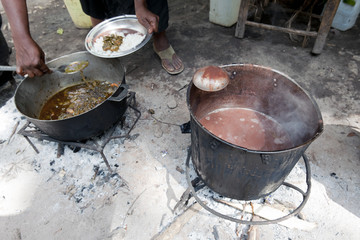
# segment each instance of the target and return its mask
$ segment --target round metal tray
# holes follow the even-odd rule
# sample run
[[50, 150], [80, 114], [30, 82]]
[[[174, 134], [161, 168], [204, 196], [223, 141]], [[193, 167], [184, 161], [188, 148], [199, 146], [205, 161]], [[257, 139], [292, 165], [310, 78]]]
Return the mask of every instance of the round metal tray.
[[[87, 35], [85, 41], [85, 46], [88, 52], [96, 56], [104, 58], [115, 58], [124, 56], [132, 53], [138, 50], [144, 46], [150, 39], [152, 35], [147, 32], [147, 29], [138, 22], [136, 15], [123, 15], [117, 17], [111, 18], [102, 22], [94, 27]], [[127, 50], [114, 52], [110, 54], [104, 54], [99, 52], [94, 49], [94, 45], [97, 39], [104, 36], [115, 33], [120, 33], [121, 31], [125, 35], [132, 33], [139, 33], [146, 36], [145, 37], [142, 42], [133, 48]]]

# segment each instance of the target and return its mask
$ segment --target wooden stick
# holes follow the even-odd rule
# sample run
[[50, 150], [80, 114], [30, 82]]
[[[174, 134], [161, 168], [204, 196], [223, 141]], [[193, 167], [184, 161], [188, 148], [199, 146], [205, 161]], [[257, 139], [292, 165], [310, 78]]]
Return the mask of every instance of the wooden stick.
[[19, 121], [18, 121], [13, 128], [13, 130], [9, 138], [8, 139], [7, 143], [8, 145], [11, 139], [14, 135], [16, 131], [18, 126], [19, 126]]
[[287, 28], [276, 26], [265, 24], [248, 21], [246, 21], [246, 25], [252, 26], [255, 27], [263, 28], [265, 29], [279, 31], [287, 33], [300, 35], [304, 36], [317, 37], [317, 35], [318, 33], [314, 31], [309, 31], [299, 30]]
[[183, 213], [179, 216], [168, 226], [161, 232], [151, 238], [151, 240], [170, 240], [174, 238], [181, 230], [188, 221], [196, 214], [202, 209], [201, 205], [197, 203], [195, 203], [190, 207]]

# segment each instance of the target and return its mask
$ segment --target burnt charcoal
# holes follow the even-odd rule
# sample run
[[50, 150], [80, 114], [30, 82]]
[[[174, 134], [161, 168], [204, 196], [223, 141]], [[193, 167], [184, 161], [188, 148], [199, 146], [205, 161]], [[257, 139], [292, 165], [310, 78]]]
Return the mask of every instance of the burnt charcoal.
[[105, 175], [103, 179], [104, 179], [105, 182], [108, 182], [110, 180], [110, 176], [108, 175], [109, 174]]
[[141, 135], [137, 133], [138, 134], [134, 134], [129, 137], [129, 140], [132, 141], [136, 139]]
[[176, 165], [176, 170], [182, 174], [186, 173], [185, 172], [181, 167], [177, 166]]
[[97, 173], [98, 173], [99, 169], [99, 166], [95, 165], [93, 167], [94, 172]]
[[112, 173], [110, 177], [112, 178], [116, 177], [119, 178], [119, 174], [117, 173], [113, 173], [113, 175]]
[[200, 182], [200, 179], [201, 178], [197, 177], [191, 181], [192, 186], [196, 187], [195, 186]]
[[183, 134], [187, 133], [191, 133], [191, 130], [190, 121], [181, 125], [180, 126], [181, 131]]
[[73, 152], [74, 153], [78, 152], [82, 149], [80, 147], [76, 147], [69, 145], [68, 146]]
[[101, 175], [104, 176], [105, 174], [106, 173], [102, 170], [99, 170], [97, 175]]
[[330, 176], [336, 178], [334, 179], [338, 179], [338, 175], [337, 177], [336, 173], [332, 172], [330, 175]]

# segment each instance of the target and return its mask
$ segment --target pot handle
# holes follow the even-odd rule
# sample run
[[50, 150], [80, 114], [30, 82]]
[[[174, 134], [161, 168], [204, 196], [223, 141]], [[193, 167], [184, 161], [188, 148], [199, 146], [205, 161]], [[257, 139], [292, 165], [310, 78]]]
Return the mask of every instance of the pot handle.
[[112, 96], [106, 100], [118, 102], [122, 101], [126, 96], [127, 96], [129, 87], [127, 84], [122, 84], [118, 87], [123, 89], [119, 94], [118, 96]]

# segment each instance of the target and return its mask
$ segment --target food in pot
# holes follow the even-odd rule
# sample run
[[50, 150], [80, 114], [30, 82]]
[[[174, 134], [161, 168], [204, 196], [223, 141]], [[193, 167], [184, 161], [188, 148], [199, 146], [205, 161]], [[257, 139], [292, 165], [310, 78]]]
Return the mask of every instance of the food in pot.
[[57, 93], [50, 98], [44, 105], [40, 113], [39, 120], [60, 120], [72, 117], [81, 114], [90, 110], [94, 108], [98, 105], [104, 101], [114, 93], [119, 85], [105, 81], [91, 80], [92, 81], [86, 80], [86, 82], [69, 87]]
[[293, 145], [288, 134], [279, 123], [272, 118], [262, 113], [246, 108], [222, 108], [209, 113], [200, 119], [199, 120], [202, 125], [209, 131], [218, 137], [232, 144], [252, 150], [274, 151], [276, 150], [287, 149], [294, 146]]
[[83, 69], [85, 69], [89, 64], [89, 62], [87, 61], [77, 61], [72, 63], [67, 66], [66, 65], [65, 72], [66, 73], [73, 73], [78, 72], [80, 71], [82, 75], [83, 71]]

